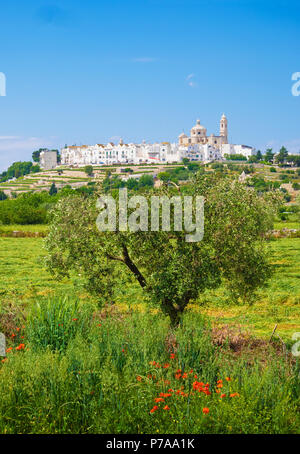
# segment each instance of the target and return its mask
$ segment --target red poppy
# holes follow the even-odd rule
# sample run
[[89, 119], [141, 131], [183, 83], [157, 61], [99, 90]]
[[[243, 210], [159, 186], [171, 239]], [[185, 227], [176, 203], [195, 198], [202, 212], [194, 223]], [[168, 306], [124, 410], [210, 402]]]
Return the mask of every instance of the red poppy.
[[150, 411], [150, 413], [154, 413], [158, 408], [158, 406], [154, 406]]

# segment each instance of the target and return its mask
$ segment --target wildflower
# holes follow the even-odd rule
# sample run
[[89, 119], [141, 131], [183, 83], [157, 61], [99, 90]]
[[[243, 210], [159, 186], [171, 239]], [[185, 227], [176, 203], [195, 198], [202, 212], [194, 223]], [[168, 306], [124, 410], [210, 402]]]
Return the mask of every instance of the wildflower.
[[156, 362], [154, 361], [150, 361], [149, 364], [153, 366], [157, 365], [156, 364]]
[[183, 379], [186, 379], [188, 376], [187, 372], [186, 374], [185, 372], [182, 376]]
[[19, 344], [18, 348], [17, 346], [16, 349], [18, 351], [26, 349], [25, 348], [25, 344]]
[[158, 406], [154, 406], [150, 411], [150, 413], [154, 413], [158, 408]]
[[0, 361], [3, 363], [8, 360], [7, 359], [7, 358], [5, 358]]
[[175, 376], [176, 379], [179, 380], [181, 376], [180, 372], [179, 374], [178, 372]]
[[11, 338], [17, 337], [15, 336], [17, 335], [13, 333], [11, 336]]
[[208, 414], [209, 412], [209, 408], [205, 407], [204, 407], [202, 411], [204, 415], [205, 414]]
[[222, 388], [223, 386], [222, 382], [221, 384], [220, 382], [217, 386], [217, 388]]
[[72, 321], [78, 321], [78, 318], [73, 318]]
[[170, 359], [175, 359], [175, 353], [171, 353], [170, 355]]
[[193, 374], [193, 369], [191, 369], [189, 373], [189, 374]]
[[217, 384], [222, 384], [223, 380], [219, 380], [218, 379]]
[[6, 349], [6, 353], [8, 353], [12, 351], [12, 347], [10, 347]]
[[169, 368], [170, 366], [171, 365], [167, 363], [165, 364], [164, 364], [163, 368]]
[[155, 402], [157, 403], [162, 402], [164, 402], [164, 399], [160, 397], [159, 398], [155, 398]]
[[229, 377], [224, 378], [227, 380], [225, 381], [229, 381], [227, 382], [231, 381], [231, 378]]
[[17, 326], [16, 331], [19, 332], [20, 330], [19, 326], [18, 328]]
[[170, 393], [174, 392], [174, 390], [170, 388], [171, 389], [168, 389], [169, 394]]
[[167, 404], [163, 409], [164, 410], [170, 410], [170, 408]]
[[231, 394], [230, 393], [230, 397], [232, 397], [241, 396], [236, 392]]
[[222, 398], [226, 397], [226, 394], [223, 393], [223, 395], [222, 393], [220, 397]]
[[142, 377], [138, 376], [136, 377], [137, 381], [141, 382], [142, 381]]
[[100, 323], [96, 326], [101, 327], [103, 325]]

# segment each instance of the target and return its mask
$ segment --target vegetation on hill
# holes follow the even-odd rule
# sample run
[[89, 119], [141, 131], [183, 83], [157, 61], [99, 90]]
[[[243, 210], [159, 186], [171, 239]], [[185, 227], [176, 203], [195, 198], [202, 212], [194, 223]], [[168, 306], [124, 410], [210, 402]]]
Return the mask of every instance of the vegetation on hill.
[[31, 173], [36, 173], [40, 171], [40, 169], [39, 165], [33, 165], [33, 163], [29, 161], [27, 162], [16, 162], [11, 165], [8, 169], [8, 170], [1, 173], [0, 176], [0, 182], [4, 182], [9, 180], [13, 178], [18, 178]]

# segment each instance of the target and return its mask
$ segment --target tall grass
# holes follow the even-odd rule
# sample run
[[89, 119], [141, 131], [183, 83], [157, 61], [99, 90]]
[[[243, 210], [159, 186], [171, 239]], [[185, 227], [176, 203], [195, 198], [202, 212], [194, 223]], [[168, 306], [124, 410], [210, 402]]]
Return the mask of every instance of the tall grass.
[[[34, 307], [26, 324], [25, 350], [15, 350], [16, 344], [10, 343], [13, 348], [5, 362], [0, 364], [0, 433], [285, 433], [299, 433], [300, 423], [298, 411], [300, 407], [299, 376], [299, 366], [269, 347], [255, 359], [246, 354], [234, 355], [226, 345], [222, 347], [214, 345], [210, 326], [200, 314], [186, 313], [182, 325], [174, 331], [169, 330], [168, 320], [160, 314], [118, 313], [93, 313], [93, 309], [69, 300], [52, 301]], [[209, 383], [208, 393], [198, 391], [195, 387], [195, 382]], [[209, 408], [209, 414], [203, 413], [203, 408]], [[155, 402], [155, 398], [160, 398], [165, 402]], [[161, 393], [168, 394], [161, 398]]]
[[28, 340], [33, 349], [37, 350], [45, 348], [49, 348], [54, 351], [65, 351], [70, 341], [79, 333], [83, 334], [87, 331], [88, 323], [88, 315], [81, 310], [79, 316], [79, 310], [78, 301], [59, 298], [57, 299], [50, 299], [45, 302], [36, 302], [32, 307], [28, 317], [27, 332]]

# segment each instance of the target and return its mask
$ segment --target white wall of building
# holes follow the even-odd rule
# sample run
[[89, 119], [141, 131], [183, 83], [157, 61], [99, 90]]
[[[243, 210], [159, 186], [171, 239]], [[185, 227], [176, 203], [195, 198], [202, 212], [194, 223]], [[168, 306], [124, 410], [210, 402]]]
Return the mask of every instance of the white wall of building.
[[57, 152], [55, 151], [50, 151], [46, 150], [48, 151], [42, 151], [40, 154], [39, 161], [41, 168], [43, 168], [45, 170], [50, 170], [56, 167], [57, 165]]

